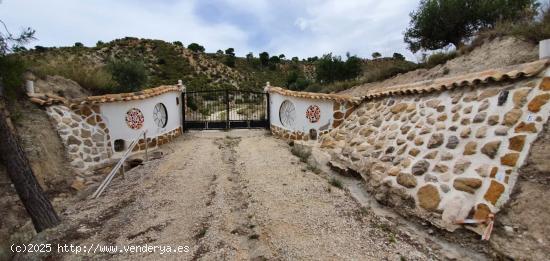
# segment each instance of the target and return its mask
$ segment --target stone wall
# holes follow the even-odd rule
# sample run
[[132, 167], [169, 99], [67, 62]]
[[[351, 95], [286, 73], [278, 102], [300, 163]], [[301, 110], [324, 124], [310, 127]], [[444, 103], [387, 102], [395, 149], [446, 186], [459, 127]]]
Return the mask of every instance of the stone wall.
[[[179, 127], [166, 133], [160, 135], [156, 137], [152, 137], [147, 138], [147, 143], [148, 141], [147, 147], [148, 149], [152, 149], [172, 141], [174, 139], [182, 135], [182, 129], [183, 128]], [[145, 139], [141, 138], [143, 139], [139, 139], [138, 144], [133, 148], [133, 152], [140, 151], [144, 151], [146, 147]]]
[[[493, 84], [489, 86], [466, 87], [448, 91], [390, 97], [366, 101], [337, 127], [320, 139], [320, 146], [328, 151], [335, 163], [342, 164], [361, 174], [369, 189], [379, 201], [395, 207], [399, 211], [429, 220], [435, 225], [452, 231], [458, 228], [454, 221], [470, 218], [485, 220], [490, 213], [496, 213], [507, 200], [517, 179], [518, 171], [528, 154], [530, 145], [536, 138], [548, 118], [550, 107], [547, 103], [550, 99], [550, 78], [539, 79], [535, 78], [510, 84]], [[470, 229], [482, 233], [485, 227], [481, 225]]]
[[103, 119], [99, 110], [99, 106], [83, 105], [78, 106], [71, 110], [67, 107], [62, 105], [54, 105], [46, 108], [46, 112], [54, 122], [58, 133], [66, 149], [71, 166], [80, 171], [85, 171], [108, 161], [112, 154], [112, 146], [109, 131]]

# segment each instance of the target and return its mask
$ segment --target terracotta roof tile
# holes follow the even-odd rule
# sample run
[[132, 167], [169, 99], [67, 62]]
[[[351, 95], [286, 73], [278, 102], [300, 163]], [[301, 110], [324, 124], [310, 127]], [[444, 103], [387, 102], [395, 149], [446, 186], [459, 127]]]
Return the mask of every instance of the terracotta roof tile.
[[329, 100], [333, 100], [341, 102], [351, 102], [358, 105], [361, 101], [360, 97], [355, 97], [346, 95], [330, 94], [319, 93], [305, 92], [292, 91], [278, 87], [270, 87], [266, 90], [271, 93], [277, 93], [286, 96], [315, 99]]

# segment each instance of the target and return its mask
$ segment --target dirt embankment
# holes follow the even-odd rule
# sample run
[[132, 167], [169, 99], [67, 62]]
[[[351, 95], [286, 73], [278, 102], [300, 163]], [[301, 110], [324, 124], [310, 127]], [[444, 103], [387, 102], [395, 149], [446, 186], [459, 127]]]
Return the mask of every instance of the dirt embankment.
[[498, 38], [488, 42], [476, 48], [469, 53], [458, 57], [449, 61], [443, 65], [439, 65], [431, 69], [421, 69], [398, 75], [385, 81], [365, 84], [343, 91], [342, 93], [358, 96], [364, 95], [368, 89], [375, 87], [388, 87], [396, 85], [416, 82], [466, 74], [491, 69], [538, 60], [538, 46], [512, 37]]

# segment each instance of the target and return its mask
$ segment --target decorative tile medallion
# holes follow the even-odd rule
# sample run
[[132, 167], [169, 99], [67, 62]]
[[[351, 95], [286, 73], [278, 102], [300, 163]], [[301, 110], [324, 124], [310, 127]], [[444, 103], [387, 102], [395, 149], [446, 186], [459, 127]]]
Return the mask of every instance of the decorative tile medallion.
[[319, 121], [320, 119], [320, 110], [319, 106], [315, 105], [310, 105], [307, 110], [306, 113], [306, 117], [309, 121], [311, 123], [315, 123]]
[[144, 117], [142, 112], [139, 109], [135, 108], [131, 108], [126, 114], [126, 119], [125, 119], [128, 126], [132, 129], [140, 129], [143, 125], [144, 121]]

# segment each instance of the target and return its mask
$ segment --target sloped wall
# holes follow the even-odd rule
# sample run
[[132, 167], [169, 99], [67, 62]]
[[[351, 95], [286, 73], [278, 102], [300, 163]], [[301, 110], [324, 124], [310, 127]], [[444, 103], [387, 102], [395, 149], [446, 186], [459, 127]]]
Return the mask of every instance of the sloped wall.
[[[452, 231], [458, 227], [452, 222], [467, 218], [483, 220], [491, 213], [496, 213], [507, 200], [517, 179], [517, 170], [523, 163], [528, 153], [530, 145], [537, 137], [549, 115], [550, 78], [542, 80], [537, 78], [506, 85], [495, 85], [473, 88], [462, 88], [457, 90], [378, 99], [365, 102], [339, 126], [321, 139], [321, 147], [327, 149], [333, 159], [360, 173], [371, 191], [379, 201], [395, 207], [399, 211], [425, 218], [434, 224]], [[482, 233], [484, 226], [479, 226], [473, 230]]]

